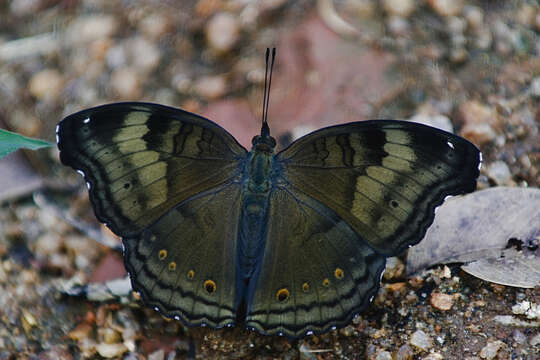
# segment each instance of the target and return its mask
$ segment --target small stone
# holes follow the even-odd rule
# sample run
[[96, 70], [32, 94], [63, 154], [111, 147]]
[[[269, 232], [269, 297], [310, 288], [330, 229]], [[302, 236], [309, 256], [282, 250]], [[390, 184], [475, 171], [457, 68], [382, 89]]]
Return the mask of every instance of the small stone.
[[486, 346], [481, 349], [480, 353], [480, 357], [483, 359], [494, 359], [500, 349], [504, 346], [503, 342], [499, 340], [496, 341], [494, 341], [488, 342]]
[[539, 320], [540, 320], [540, 305], [535, 303], [531, 303], [531, 307], [530, 308], [526, 313], [528, 319]]
[[221, 54], [231, 50], [235, 45], [239, 39], [239, 26], [236, 17], [228, 13], [219, 13], [212, 18], [208, 23], [206, 29], [206, 36], [208, 44], [214, 51]]
[[513, 306], [512, 307], [512, 312], [515, 314], [525, 314], [531, 307], [531, 303], [528, 301], [522, 301]]
[[536, 97], [540, 97], [540, 77], [536, 77], [531, 81], [530, 90], [532, 95]]
[[128, 47], [129, 53], [135, 67], [140, 70], [149, 72], [153, 70], [160, 64], [161, 60], [161, 54], [159, 49], [154, 43], [147, 40], [141, 37], [137, 37], [128, 42]]
[[410, 118], [409, 121], [420, 123], [441, 129], [448, 132], [453, 133], [454, 129], [451, 120], [446, 116], [438, 114], [419, 113]]
[[76, 341], [84, 339], [89, 337], [93, 329], [91, 325], [87, 323], [82, 323], [78, 325], [77, 324], [76, 328], [69, 332], [68, 335], [69, 338]]
[[477, 48], [482, 50], [486, 50], [491, 47], [493, 40], [492, 34], [490, 30], [486, 27], [485, 27], [478, 30], [476, 35], [474, 39], [474, 44]]
[[508, 166], [505, 162], [501, 161], [494, 161], [486, 170], [487, 175], [497, 184], [501, 185], [510, 183], [512, 175]]
[[495, 108], [483, 104], [474, 100], [464, 102], [464, 103], [459, 106], [459, 113], [464, 124], [461, 134], [479, 145], [485, 144], [495, 140], [496, 134], [493, 126], [500, 127], [499, 117]]
[[409, 345], [405, 344], [400, 347], [396, 355], [396, 360], [412, 360], [414, 355], [414, 351], [413, 350]]
[[37, 320], [34, 315], [24, 308], [22, 311], [21, 320], [22, 325], [24, 330], [27, 335], [30, 335], [32, 328], [37, 326], [38, 324]]
[[45, 233], [37, 239], [35, 246], [36, 255], [41, 256], [47, 256], [59, 252], [62, 246], [62, 242], [61, 237], [56, 234], [49, 233]]
[[47, 100], [52, 101], [58, 99], [61, 93], [63, 88], [64, 80], [62, 76], [58, 71], [51, 69], [45, 69], [35, 74], [30, 78], [29, 83], [29, 90], [31, 94], [35, 97], [40, 100]]
[[496, 139], [496, 134], [493, 128], [488, 124], [480, 124], [475, 123], [464, 126], [461, 131], [461, 135], [478, 145], [484, 145], [490, 143]]
[[512, 336], [515, 342], [519, 344], [525, 344], [527, 341], [527, 337], [519, 330], [517, 329], [512, 332]]
[[124, 99], [135, 99], [140, 98], [142, 92], [141, 85], [141, 80], [138, 73], [135, 69], [128, 67], [120, 68], [114, 71], [111, 76], [111, 83], [112, 89], [119, 98]]
[[98, 330], [98, 334], [103, 341], [107, 344], [113, 344], [120, 343], [121, 341], [121, 337], [119, 332], [111, 328], [101, 328], [99, 329]]
[[409, 30], [409, 24], [408, 20], [400, 16], [390, 16], [387, 21], [387, 25], [388, 29], [392, 34], [397, 35], [406, 35], [406, 34]]
[[383, 0], [383, 7], [385, 11], [392, 15], [403, 17], [408, 17], [416, 8], [416, 2], [413, 0]]
[[472, 29], [476, 30], [480, 29], [483, 25], [484, 21], [484, 15], [483, 11], [480, 7], [471, 5], [465, 5], [463, 13], [464, 17], [468, 24]]
[[521, 4], [520, 8], [516, 11], [515, 17], [519, 23], [523, 25], [528, 27], [532, 27], [535, 21], [535, 19], [537, 11], [533, 5], [529, 4]]
[[354, 335], [356, 331], [356, 330], [353, 326], [349, 325], [339, 330], [339, 333], [344, 336], [349, 337]]
[[428, 0], [428, 3], [437, 14], [445, 17], [450, 16], [454, 16], [458, 15], [462, 12], [464, 5], [464, 0]]
[[9, 9], [12, 14], [18, 16], [24, 16], [33, 14], [40, 10], [41, 4], [41, 0], [14, 0], [9, 3]]
[[142, 33], [148, 37], [152, 39], [158, 39], [166, 35], [170, 30], [172, 26], [170, 19], [166, 15], [157, 13], [151, 13], [146, 16], [142, 18], [139, 25]]
[[391, 353], [385, 350], [381, 350], [379, 351], [378, 351], [376, 356], [375, 359], [376, 360], [392, 360], [392, 358]]
[[454, 300], [453, 296], [446, 294], [437, 292], [433, 292], [430, 299], [431, 305], [435, 308], [439, 310], [446, 311], [451, 309], [453, 305], [454, 301]]
[[406, 287], [406, 283], [404, 282], [396, 282], [398, 283], [385, 284], [385, 287], [393, 293], [400, 293], [404, 295], [405, 294], [407, 289]]
[[65, 32], [73, 43], [87, 42], [91, 42], [102, 38], [111, 37], [114, 35], [119, 27], [117, 19], [111, 15], [98, 14], [100, 15], [95, 15], [83, 17], [76, 17], [74, 21]]
[[147, 359], [150, 360], [164, 360], [165, 358], [165, 351], [162, 349], [158, 349], [160, 350], [157, 350], [148, 355]]
[[422, 360], [442, 360], [443, 358], [443, 356], [441, 354], [437, 353], [432, 353], [422, 358]]
[[423, 351], [427, 351], [433, 346], [432, 341], [422, 330], [416, 330], [412, 335], [410, 340], [410, 344], [418, 348]]
[[399, 279], [403, 277], [405, 272], [405, 266], [404, 264], [399, 258], [395, 257], [389, 257], [391, 258], [387, 258], [386, 266], [383, 277], [386, 280], [394, 280]]
[[197, 80], [194, 85], [194, 89], [197, 94], [202, 97], [209, 99], [215, 99], [223, 96], [227, 89], [227, 83], [224, 76], [219, 75], [215, 76], [208, 76], [202, 77]]
[[461, 64], [465, 62], [468, 58], [468, 53], [466, 49], [462, 47], [457, 47], [459, 48], [455, 48], [451, 49], [449, 56], [449, 59], [452, 63], [457, 64]]
[[376, 9], [376, 3], [371, 0], [346, 0], [343, 5], [344, 10], [349, 14], [353, 14], [360, 19], [364, 19], [372, 17], [375, 13]]
[[128, 351], [127, 347], [123, 344], [112, 344], [100, 343], [95, 347], [99, 355], [100, 355], [105, 358], [115, 358], [119, 357], [127, 351]]
[[529, 339], [529, 344], [532, 346], [536, 346], [540, 345], [540, 333], [537, 334]]

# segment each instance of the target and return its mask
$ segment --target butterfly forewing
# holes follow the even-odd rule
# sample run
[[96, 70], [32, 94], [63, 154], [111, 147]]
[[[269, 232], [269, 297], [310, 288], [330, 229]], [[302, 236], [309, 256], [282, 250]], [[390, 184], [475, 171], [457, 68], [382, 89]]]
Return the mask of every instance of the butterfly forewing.
[[289, 184], [291, 191], [304, 194], [325, 204], [354, 229], [372, 248], [385, 255], [396, 255], [407, 247], [420, 241], [433, 220], [435, 207], [441, 204], [446, 196], [469, 192], [475, 190], [480, 158], [478, 149], [466, 140], [452, 134], [416, 123], [389, 120], [360, 122], [326, 128], [303, 137], [278, 154], [277, 158], [282, 168], [282, 176]]
[[137, 103], [117, 103], [89, 109], [70, 115], [59, 124], [58, 132], [60, 156], [63, 163], [83, 172], [90, 189], [90, 195], [97, 217], [104, 222], [119, 236], [136, 234], [155, 221], [172, 207], [194, 195], [221, 185], [239, 174], [239, 163], [246, 155], [246, 150], [238, 144], [232, 136], [214, 123], [196, 115], [181, 110], [155, 104]]
[[284, 188], [274, 190], [270, 196], [268, 225], [266, 246], [259, 276], [253, 290], [253, 298], [248, 304], [247, 326], [252, 327], [263, 334], [283, 334], [290, 337], [304, 336], [309, 332], [319, 333], [324, 332], [335, 326], [340, 327], [345, 325], [352, 317], [363, 309], [378, 289], [380, 276], [385, 264], [385, 257], [378, 254], [373, 250], [341, 219], [331, 210], [323, 204], [301, 193], [295, 194]]

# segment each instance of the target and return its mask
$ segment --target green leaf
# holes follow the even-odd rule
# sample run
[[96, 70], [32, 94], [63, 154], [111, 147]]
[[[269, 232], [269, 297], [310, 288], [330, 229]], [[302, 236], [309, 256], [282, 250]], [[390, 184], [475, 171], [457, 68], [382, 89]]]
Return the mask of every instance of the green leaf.
[[19, 134], [0, 129], [0, 158], [1, 158], [21, 148], [25, 148], [33, 150], [36, 150], [41, 148], [53, 146], [54, 144], [49, 142], [38, 139], [29, 138]]

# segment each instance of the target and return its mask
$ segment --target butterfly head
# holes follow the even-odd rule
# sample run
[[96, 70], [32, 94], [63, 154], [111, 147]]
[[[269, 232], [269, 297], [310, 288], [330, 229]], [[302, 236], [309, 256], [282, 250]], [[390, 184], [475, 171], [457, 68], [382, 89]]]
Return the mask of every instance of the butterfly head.
[[276, 140], [268, 134], [264, 137], [264, 132], [263, 130], [262, 135], [258, 135], [254, 137], [253, 136], [252, 142], [253, 148], [252, 146], [252, 151], [257, 152], [273, 153], [274, 149], [276, 145]]

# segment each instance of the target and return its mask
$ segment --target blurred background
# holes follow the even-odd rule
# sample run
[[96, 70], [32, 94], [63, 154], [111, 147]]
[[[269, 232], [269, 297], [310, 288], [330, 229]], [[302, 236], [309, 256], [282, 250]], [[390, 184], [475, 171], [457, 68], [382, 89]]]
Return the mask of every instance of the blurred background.
[[[415, 120], [459, 134], [476, 144], [483, 151], [484, 164], [479, 181], [480, 189], [496, 185], [535, 187], [540, 186], [540, 6], [538, 1], [456, 0], [257, 0], [113, 1], [103, 0], [5, 0], [0, 2], [0, 128], [54, 142], [56, 124], [66, 115], [95, 105], [126, 100], [155, 102], [194, 111], [218, 123], [249, 149], [252, 137], [260, 131], [266, 47], [278, 48], [269, 107], [269, 127], [282, 148], [298, 137], [324, 126], [375, 118]], [[0, 359], [39, 354], [44, 358], [112, 357], [165, 359], [212, 356], [333, 358], [347, 355], [374, 358], [381, 348], [403, 360], [435, 352], [447, 359], [478, 355], [486, 340], [452, 346], [442, 341], [423, 350], [411, 345], [400, 353], [409, 333], [390, 335], [397, 323], [386, 323], [383, 314], [372, 313], [370, 319], [354, 326], [361, 340], [338, 340], [352, 335], [339, 333], [293, 345], [282, 339], [268, 339], [245, 331], [228, 338], [221, 332], [184, 329], [148, 311], [60, 298], [52, 289], [56, 280], [80, 276], [84, 281], [104, 279], [93, 272], [97, 265], [118, 257], [74, 230], [71, 226], [34, 204], [30, 195], [37, 189], [80, 186], [81, 179], [60, 165], [55, 147], [45, 151], [17, 153], [0, 160], [0, 321]], [[516, 345], [511, 340], [499, 354], [503, 358], [525, 350], [524, 358], [534, 358], [540, 339], [531, 343], [532, 332]], [[84, 187], [68, 205], [88, 209]], [[306, 346], [329, 350], [321, 353], [306, 351]], [[413, 318], [401, 324], [407, 330], [417, 320]], [[372, 335], [387, 326], [383, 336]], [[492, 291], [490, 297], [505, 296]], [[138, 336], [123, 333], [128, 329]], [[366, 339], [377, 345], [367, 346]]]

